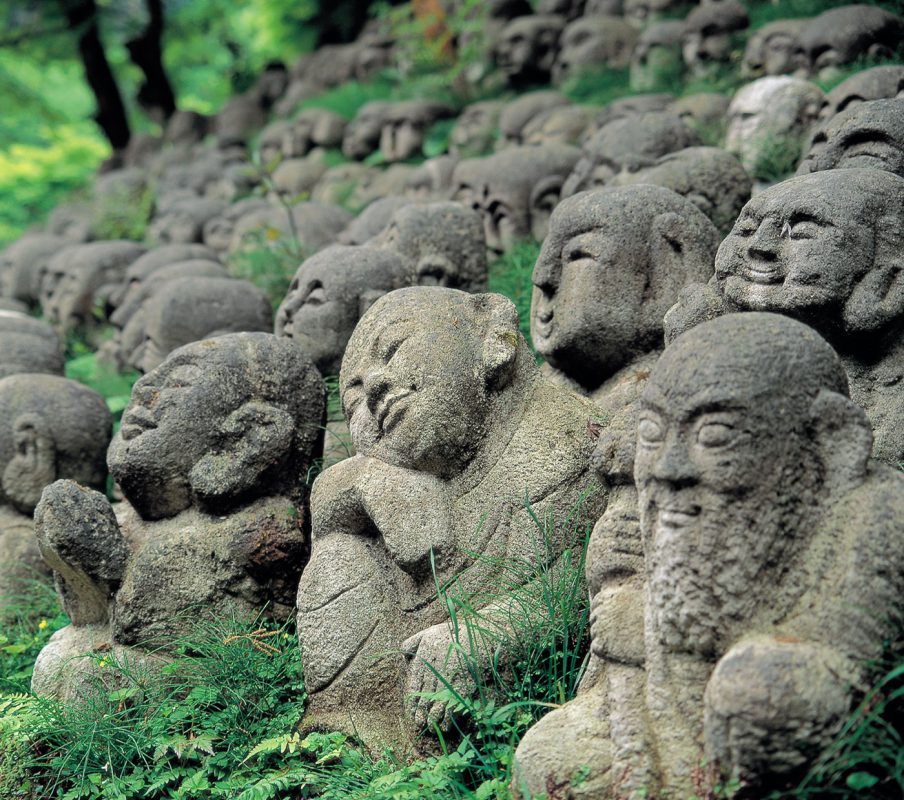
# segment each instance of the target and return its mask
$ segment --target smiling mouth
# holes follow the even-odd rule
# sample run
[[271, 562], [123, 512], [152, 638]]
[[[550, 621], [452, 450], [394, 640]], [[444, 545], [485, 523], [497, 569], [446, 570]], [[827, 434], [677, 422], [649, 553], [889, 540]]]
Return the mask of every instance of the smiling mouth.
[[658, 526], [671, 530], [679, 530], [690, 526], [701, 513], [701, 506], [693, 504], [680, 504], [675, 503], [659, 508], [657, 518]]
[[771, 285], [783, 282], [783, 275], [777, 267], [770, 267], [746, 265], [744, 268], [745, 277], [751, 282], [763, 285]]
[[378, 426], [384, 434], [389, 432], [400, 421], [406, 410], [405, 406], [399, 406], [398, 404], [413, 392], [405, 390], [387, 397], [378, 412], [377, 419]]
[[150, 412], [145, 409], [139, 407], [131, 409], [123, 416], [120, 431], [121, 436], [123, 440], [128, 441], [136, 438], [143, 433], [149, 430], [157, 428], [157, 424]]

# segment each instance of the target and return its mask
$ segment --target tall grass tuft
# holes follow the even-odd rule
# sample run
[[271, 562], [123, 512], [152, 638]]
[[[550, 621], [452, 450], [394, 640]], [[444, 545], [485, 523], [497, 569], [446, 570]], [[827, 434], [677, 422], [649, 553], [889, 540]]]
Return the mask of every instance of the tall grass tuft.
[[518, 310], [520, 330], [530, 343], [530, 310], [533, 287], [531, 280], [533, 269], [540, 252], [540, 245], [531, 241], [523, 241], [504, 253], [489, 266], [489, 291], [502, 294], [512, 300]]

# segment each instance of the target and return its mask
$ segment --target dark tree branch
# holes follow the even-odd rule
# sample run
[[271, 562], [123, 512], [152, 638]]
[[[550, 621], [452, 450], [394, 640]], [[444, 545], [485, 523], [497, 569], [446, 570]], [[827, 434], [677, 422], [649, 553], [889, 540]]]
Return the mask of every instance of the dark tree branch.
[[154, 119], [162, 124], [174, 114], [176, 105], [174, 93], [162, 62], [162, 38], [164, 27], [164, 14], [162, 0], [145, 0], [149, 16], [149, 22], [143, 33], [125, 44], [133, 63], [143, 72], [145, 79], [137, 93], [137, 102]]
[[116, 80], [105, 54], [99, 33], [97, 8], [95, 0], [58, 0], [68, 24], [68, 28], [78, 35], [78, 48], [84, 68], [86, 80], [94, 95], [97, 105], [95, 120], [101, 128], [115, 151], [121, 151], [128, 145], [131, 134], [125, 109]]

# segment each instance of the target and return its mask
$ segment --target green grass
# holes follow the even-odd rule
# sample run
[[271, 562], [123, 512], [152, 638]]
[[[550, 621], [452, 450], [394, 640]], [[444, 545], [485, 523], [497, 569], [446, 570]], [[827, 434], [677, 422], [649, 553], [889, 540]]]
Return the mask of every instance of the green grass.
[[531, 279], [534, 267], [541, 248], [540, 244], [530, 241], [520, 243], [499, 257], [489, 268], [489, 290], [504, 295], [513, 301], [518, 311], [520, 331], [530, 343], [530, 310], [533, 285]]

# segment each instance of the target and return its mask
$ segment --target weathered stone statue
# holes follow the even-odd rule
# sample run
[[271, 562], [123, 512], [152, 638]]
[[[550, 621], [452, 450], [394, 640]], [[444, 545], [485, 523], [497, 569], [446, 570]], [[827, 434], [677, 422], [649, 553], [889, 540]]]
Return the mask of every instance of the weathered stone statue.
[[746, 85], [736, 92], [728, 109], [728, 123], [725, 140], [725, 150], [738, 156], [747, 171], [755, 177], [775, 180], [776, 174], [790, 174], [800, 157], [801, 148], [825, 101], [824, 93], [814, 84], [804, 80], [783, 75], [761, 78]]
[[702, 325], [672, 343], [653, 370], [642, 395], [634, 472], [639, 492], [640, 541], [627, 540], [596, 567], [606, 583], [621, 580], [641, 542], [645, 616], [641, 666], [626, 663], [624, 647], [634, 628], [606, 637], [607, 603], [594, 607], [594, 681], [584, 684], [576, 700], [542, 719], [518, 747], [515, 787], [526, 796], [552, 785], [570, 797], [647, 796], [676, 799], [707, 792], [722, 775], [740, 778], [750, 796], [760, 796], [792, 779], [822, 752], [849, 715], [856, 692], [887, 638], [900, 635], [904, 477], [870, 460], [871, 430], [863, 412], [848, 398], [846, 374], [836, 354], [812, 329], [785, 317], [760, 313], [728, 316]]
[[412, 204], [414, 200], [407, 196], [392, 195], [373, 201], [354, 218], [338, 237], [338, 243], [344, 245], [363, 245], [381, 233], [388, 225], [395, 211], [403, 206]]
[[227, 251], [232, 241], [236, 223], [241, 217], [254, 211], [259, 211], [269, 207], [269, 202], [263, 198], [257, 197], [249, 197], [231, 204], [219, 215], [209, 220], [204, 226], [202, 236], [205, 245], [218, 253], [223, 253]]
[[854, 62], [858, 57], [879, 58], [892, 58], [904, 40], [904, 19], [880, 7], [864, 4], [855, 4], [827, 10], [811, 20], [799, 36], [798, 67], [808, 74], [828, 77], [836, 71], [838, 67]]
[[712, 146], [719, 146], [723, 141], [728, 109], [730, 102], [729, 98], [719, 93], [713, 92], [702, 92], [685, 96], [675, 100], [667, 106], [666, 110], [676, 115], [697, 132], [705, 143]]
[[334, 148], [342, 145], [347, 120], [339, 114], [325, 109], [311, 108], [303, 111], [292, 121], [282, 135], [281, 152], [285, 158], [300, 158], [316, 147]]
[[572, 105], [547, 110], [526, 124], [522, 132], [522, 141], [527, 145], [561, 144], [578, 146], [583, 139], [588, 128], [592, 126], [597, 109], [592, 107]]
[[636, 29], [620, 17], [604, 15], [583, 16], [570, 23], [561, 34], [558, 51], [552, 70], [552, 79], [555, 84], [560, 85], [570, 78], [584, 72], [605, 67], [617, 69], [628, 67], [638, 35]]
[[[313, 549], [298, 590], [299, 632], [310, 700], [305, 724], [350, 728], [370, 742], [404, 741], [413, 728], [431, 721], [448, 728], [449, 709], [413, 693], [434, 691], [439, 684], [430, 667], [443, 671], [460, 691], [471, 692], [465, 675], [454, 671], [447, 659], [452, 636], [443, 604], [436, 599], [436, 587], [457, 578], [460, 591], [471, 597], [492, 589], [499, 575], [479, 554], [531, 561], [533, 528], [524, 505], [527, 500], [539, 518], [567, 516], [588, 484], [587, 461], [593, 444], [585, 431], [595, 412], [588, 402], [543, 381], [519, 329], [514, 305], [500, 295], [471, 295], [434, 286], [398, 290], [379, 300], [362, 319], [351, 338], [340, 376], [342, 401], [357, 454], [322, 473], [312, 489]], [[562, 552], [561, 529], [556, 527], [550, 546], [554, 557]], [[593, 496], [583, 508], [587, 514], [599, 513], [600, 500]]]
[[732, 311], [768, 311], [789, 315], [815, 327], [838, 350], [850, 378], [851, 397], [867, 411], [875, 433], [875, 457], [894, 463], [904, 460], [904, 430], [900, 423], [904, 409], [900, 385], [904, 372], [904, 294], [900, 269], [901, 233], [904, 228], [904, 179], [879, 169], [828, 170], [788, 180], [760, 193], [748, 203], [717, 253], [714, 275], [707, 284], [689, 287], [665, 318], [666, 341], [699, 322]]
[[299, 247], [308, 252], [314, 252], [334, 242], [336, 238], [352, 219], [352, 215], [341, 208], [316, 202], [300, 202], [293, 206], [290, 213], [282, 206], [271, 204], [267, 207], [250, 210], [236, 220], [229, 250], [235, 252], [249, 247], [257, 248], [275, 238], [286, 237], [297, 237]]
[[666, 93], [643, 93], [619, 98], [607, 104], [596, 116], [593, 128], [589, 128], [585, 135], [585, 140], [589, 140], [594, 134], [613, 121], [650, 112], [659, 112], [667, 110], [675, 101], [674, 95]]
[[[690, 201], [662, 187], [640, 185], [581, 193], [562, 201], [553, 211], [547, 236], [533, 272], [534, 291], [531, 309], [531, 336], [538, 353], [545, 359], [547, 374], [596, 400], [613, 413], [625, 405], [622, 387], [639, 382], [628, 378], [649, 368], [661, 349], [663, 317], [685, 285], [709, 276], [720, 236], [714, 226]], [[608, 408], [610, 397], [614, 397], [614, 407]]]
[[617, 118], [605, 125], [584, 144], [581, 157], [562, 187], [562, 196], [566, 197], [583, 190], [602, 187], [622, 172], [635, 172], [643, 167], [650, 166], [659, 158], [667, 153], [702, 144], [698, 135], [676, 115], [665, 112], [647, 112]]
[[342, 144], [342, 151], [345, 156], [352, 159], [363, 159], [378, 149], [385, 115], [390, 105], [388, 101], [372, 101], [363, 105], [358, 111], [353, 121], [348, 124], [344, 132]]
[[[105, 452], [111, 436], [112, 418], [103, 399], [89, 388], [56, 375], [7, 373], [0, 381], [0, 602], [21, 588], [20, 582], [48, 574], [34, 538], [32, 514], [45, 486], [60, 478], [69, 478], [102, 490], [106, 481]], [[4, 333], [0, 331], [0, 351], [5, 352]]]
[[426, 160], [412, 172], [405, 185], [405, 195], [420, 202], [426, 202], [447, 199], [452, 189], [452, 177], [459, 160], [456, 156], [445, 154]]
[[273, 171], [271, 177], [272, 182], [271, 195], [283, 198], [283, 202], [293, 203], [302, 197], [308, 197], [314, 187], [325, 173], [328, 168], [324, 150], [318, 148], [311, 151], [303, 157], [287, 158], [281, 161]]
[[455, 116], [454, 109], [442, 103], [422, 100], [393, 102], [387, 108], [383, 117], [380, 138], [380, 152], [388, 162], [402, 161], [416, 155], [420, 155], [426, 132], [431, 125], [441, 119]]
[[40, 299], [41, 281], [51, 257], [64, 248], [73, 244], [69, 240], [49, 234], [32, 233], [24, 235], [0, 252], [0, 296], [6, 297], [21, 301], [31, 308], [37, 307]]
[[274, 331], [277, 336], [290, 338], [303, 349], [323, 375], [337, 375], [348, 341], [359, 319], [375, 301], [385, 294], [406, 284], [404, 264], [399, 254], [386, 248], [333, 246], [305, 260], [298, 269], [282, 302], [277, 310]]
[[166, 359], [170, 352], [187, 344], [227, 333], [250, 331], [270, 331], [272, 327], [272, 308], [267, 294], [249, 282], [228, 277], [212, 277], [196, 276], [165, 281], [143, 305], [142, 313], [145, 335], [143, 344], [132, 355], [132, 366], [143, 372], [150, 372]]
[[611, 181], [612, 186], [640, 184], [650, 184], [667, 188], [687, 198], [705, 214], [724, 235], [728, 233], [751, 194], [752, 180], [736, 157], [719, 148], [711, 147], [693, 147], [680, 150], [661, 157], [648, 167], [644, 167], [635, 172], [622, 172]]
[[222, 200], [198, 197], [193, 197], [170, 204], [161, 213], [155, 214], [148, 226], [147, 233], [147, 240], [161, 245], [198, 243], [202, 242], [204, 226], [212, 219], [221, 215], [227, 206]]
[[18, 373], [41, 373], [63, 375], [64, 362], [59, 339], [53, 328], [45, 322], [17, 312], [0, 310], [0, 379]]
[[79, 245], [62, 250], [48, 261], [47, 270], [43, 278], [40, 299], [43, 312], [48, 321], [64, 330], [71, 330], [78, 326], [91, 325], [95, 319], [92, 312], [96, 304], [106, 305], [106, 298], [123, 279], [128, 265], [144, 254], [147, 248], [143, 245], [127, 240], [112, 240]]
[[667, 15], [672, 15], [676, 12], [680, 12], [689, 4], [682, 0], [625, 0], [623, 10], [624, 18], [639, 28], [655, 23]]
[[796, 71], [800, 34], [813, 20], [809, 18], [779, 19], [750, 33], [741, 67], [742, 74], [749, 78], [790, 74]]
[[531, 14], [512, 20], [506, 24], [494, 46], [494, 57], [498, 68], [511, 86], [520, 88], [536, 84], [544, 84], [549, 82], [558, 48], [559, 38], [565, 26], [565, 18], [552, 14]]
[[552, 14], [561, 16], [570, 21], [583, 15], [585, 8], [585, 0], [538, 0], [535, 7], [537, 14]]
[[140, 655], [144, 645], [164, 652], [200, 618], [265, 615], [284, 620], [292, 610], [294, 589], [307, 554], [304, 477], [318, 446], [324, 403], [324, 384], [308, 359], [292, 343], [261, 332], [223, 336], [178, 349], [159, 367], [136, 383], [120, 429], [109, 449], [108, 464], [126, 499], [114, 512], [104, 497], [66, 480], [47, 488], [34, 516], [41, 552], [57, 574], [62, 601], [74, 624], [56, 633], [37, 659], [32, 688], [40, 695], [68, 696], [78, 689], [81, 672], [91, 672], [91, 661], [68, 660], [102, 648]]
[[561, 106], [566, 106], [572, 104], [568, 98], [557, 92], [547, 90], [527, 93], [504, 105], [498, 119], [499, 133], [499, 139], [497, 143], [497, 149], [503, 149], [524, 144], [522, 137], [523, 129], [530, 121], [549, 109]]
[[733, 0], [719, 0], [718, 2], [706, 3], [698, 6], [686, 17], [683, 50], [685, 63], [689, 70], [697, 76], [704, 77], [712, 74], [713, 70], [730, 62], [735, 52], [739, 49], [738, 35], [749, 25], [749, 18], [745, 6]]
[[492, 151], [499, 125], [500, 115], [505, 104], [500, 101], [482, 101], [466, 106], [459, 116], [449, 138], [449, 153], [459, 157], [474, 157], [488, 154]]
[[904, 66], [880, 66], [858, 72], [838, 85], [827, 94], [827, 102], [819, 114], [822, 121], [828, 121], [838, 113], [858, 103], [904, 96]]
[[528, 146], [507, 149], [487, 158], [462, 160], [456, 168], [453, 180], [454, 187], [453, 199], [479, 211], [483, 217], [486, 245], [491, 252], [499, 254], [520, 240], [532, 237], [539, 241], [545, 236], [550, 213], [558, 201], [563, 183], [578, 161], [581, 152], [576, 148], [563, 145], [547, 145], [540, 147]]
[[797, 171], [798, 175], [832, 169], [849, 168], [864, 168], [885, 170], [904, 177], [904, 97], [892, 99], [878, 100], [854, 104], [833, 117], [814, 135], [809, 151], [802, 160]]
[[369, 243], [374, 246], [394, 251], [401, 257], [405, 265], [405, 285], [434, 285], [474, 292], [487, 291], [487, 261], [483, 222], [479, 213], [463, 204], [454, 202], [441, 202], [421, 205], [410, 204], [396, 209], [383, 233]]
[[684, 31], [684, 25], [681, 21], [671, 20], [650, 25], [641, 32], [633, 51], [630, 68], [630, 88], [636, 92], [649, 92], [670, 85], [684, 74], [685, 67], [682, 54], [682, 39]]

